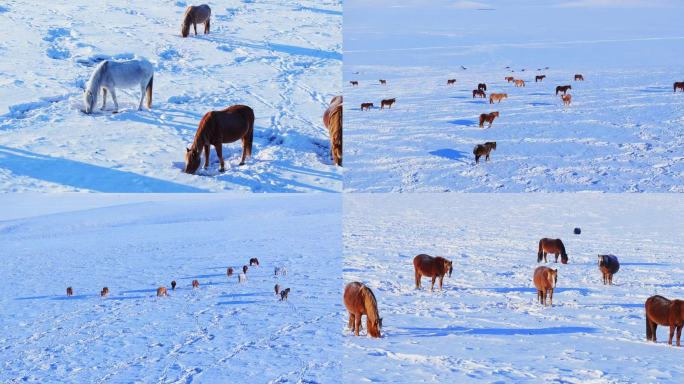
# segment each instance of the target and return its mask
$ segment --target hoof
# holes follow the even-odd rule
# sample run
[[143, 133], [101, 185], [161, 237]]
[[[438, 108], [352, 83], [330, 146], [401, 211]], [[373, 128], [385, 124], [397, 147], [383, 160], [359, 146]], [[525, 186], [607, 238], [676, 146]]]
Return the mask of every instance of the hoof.
[[224, 170], [226, 169], [223, 168], [219, 169], [220, 174], [221, 173], [224, 173], [226, 171]]
[[240, 164], [239, 162], [239, 166], [241, 166], [245, 164], [245, 162], [241, 162]]

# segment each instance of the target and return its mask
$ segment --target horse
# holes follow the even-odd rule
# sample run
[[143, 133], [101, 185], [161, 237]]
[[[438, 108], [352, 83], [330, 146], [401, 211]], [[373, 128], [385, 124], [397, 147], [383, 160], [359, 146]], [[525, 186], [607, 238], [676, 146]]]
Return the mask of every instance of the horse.
[[559, 253], [560, 255], [562, 264], [568, 264], [568, 256], [565, 249], [563, 242], [559, 239], [542, 238], [539, 242], [538, 253], [538, 264], [543, 258], [544, 262], [547, 262], [547, 253], [555, 254], [555, 261], [557, 264]]
[[484, 91], [480, 90], [473, 90], [472, 93], [472, 98], [480, 97], [481, 98], [486, 98], [486, 94]]
[[244, 273], [240, 273], [238, 276], [238, 281], [239, 283], [243, 283], [246, 282], [246, 274]]
[[280, 301], [286, 300], [288, 299], [288, 295], [290, 291], [290, 288], [286, 288], [280, 292], [280, 297], [281, 295]]
[[72, 296], [73, 294], [73, 288], [71, 287], [67, 287], [66, 291], [66, 295], [68, 296]]
[[358, 81], [350, 81], [350, 83], [352, 87], [357, 86], [358, 86], [359, 82], [358, 84]]
[[484, 127], [484, 122], [488, 122], [490, 129], [494, 120], [494, 119], [499, 117], [499, 113], [497, 110], [496, 112], [486, 113], [481, 114], [479, 118], [479, 127], [482, 128]]
[[479, 160], [481, 156], [485, 156], [485, 161], [489, 161], [491, 151], [496, 149], [496, 142], [487, 142], [483, 144], [479, 144], [474, 148], [473, 153], [475, 157], [476, 164], [479, 164]]
[[86, 85], [84, 92], [84, 113], [91, 114], [96, 106], [99, 91], [102, 90], [103, 97], [102, 110], [106, 107], [107, 92], [110, 92], [115, 107], [113, 112], [118, 113], [118, 102], [116, 96], [115, 87], [124, 88], [130, 88], [135, 86], [139, 86], [141, 90], [141, 95], [139, 103], [138, 110], [142, 109], [143, 100], [147, 97], [147, 108], [151, 110], [152, 100], [154, 69], [153, 64], [144, 59], [135, 59], [124, 61], [115, 61], [105, 60], [97, 65]]
[[275, 295], [279, 295], [280, 290], [280, 286], [279, 284], [275, 284], [274, 291], [275, 289]]
[[197, 6], [188, 6], [183, 17], [183, 21], [181, 25], [181, 37], [186, 38], [189, 34], [190, 25], [192, 24], [194, 28], [195, 36], [197, 36], [197, 24], [204, 24], [204, 34], [208, 34], [210, 30], [210, 24], [211, 10], [209, 6], [205, 4]]
[[101, 297], [105, 297], [108, 296], [109, 292], [110, 292], [108, 287], [104, 287], [101, 291]]
[[669, 326], [670, 328], [668, 343], [671, 346], [675, 330], [677, 331], [676, 346], [680, 346], [681, 335], [684, 324], [684, 301], [680, 300], [670, 300], [662, 296], [656, 295], [648, 298], [645, 303], [646, 330], [647, 340], [657, 342], [656, 337], [656, 330], [658, 325]]
[[287, 269], [284, 267], [275, 267], [274, 270], [274, 276], [282, 275], [285, 276], [287, 275]]
[[257, 258], [250, 258], [249, 262], [249, 266], [253, 266], [254, 265], [259, 266], [259, 262]]
[[195, 288], [199, 288], [199, 281], [197, 280], [193, 280], [192, 283], [192, 287]]
[[239, 165], [244, 165], [246, 157], [251, 157], [254, 131], [254, 123], [255, 117], [252, 108], [244, 105], [234, 105], [219, 111], [211, 111], [206, 113], [200, 121], [193, 143], [186, 151], [184, 173], [194, 174], [201, 164], [201, 150], [204, 149], [205, 162], [204, 169], [209, 168], [210, 154], [210, 145], [214, 146], [220, 161], [220, 167], [219, 172], [224, 172], [225, 168], [222, 147], [223, 143], [231, 143], [242, 139], [242, 156]]
[[581, 228], [577, 227], [575, 227], [573, 231], [574, 234], [576, 235], [580, 235], [581, 233]]
[[374, 104], [370, 102], [368, 103], [363, 103], [362, 102], [361, 107], [362, 112], [364, 109], [368, 110], [374, 107]]
[[673, 85], [674, 92], [676, 93], [677, 89], [681, 89], [684, 93], [684, 82], [675, 82]]
[[535, 78], [535, 82], [536, 82], [540, 81], [539, 82], [543, 81], [546, 76], [547, 75], [536, 75]]
[[380, 79], [379, 82], [381, 85], [386, 85], [386, 80], [382, 79]]
[[574, 77], [574, 81], [584, 81], [584, 78], [582, 74], [575, 74]]
[[615, 273], [617, 273], [620, 267], [618, 258], [613, 255], [598, 255], [598, 267], [602, 274], [603, 280], [604, 285], [612, 285], [612, 278]]
[[479, 83], [478, 86], [478, 90], [487, 91], [487, 87], [485, 83]]
[[552, 301], [554, 289], [557, 283], [557, 269], [552, 269], [544, 266], [540, 266], [535, 269], [533, 277], [533, 281], [537, 291], [537, 297], [540, 304], [546, 306], [548, 297], [550, 306], [554, 306]]
[[384, 109], [385, 105], [387, 105], [389, 109], [390, 108], [392, 107], [392, 103], [393, 105], [396, 101], [396, 98], [392, 98], [390, 99], [385, 99], [381, 100], [381, 109]]
[[492, 104], [493, 104], [495, 100], [496, 102], [501, 103], [499, 102], [503, 99], [507, 99], [508, 95], [505, 93], [491, 93], [489, 99], [489, 103]]
[[348, 323], [349, 329], [353, 331], [356, 336], [359, 336], [359, 332], [361, 328], [362, 315], [366, 315], [366, 327], [370, 336], [376, 338], [381, 338], [382, 319], [379, 316], [377, 305], [377, 301], [371, 289], [359, 282], [351, 282], [345, 286], [343, 297], [344, 304], [349, 314], [349, 319]]
[[515, 82], [514, 83], [515, 87], [525, 87], [525, 81], [523, 80], [517, 79], [513, 81]]
[[157, 297], [166, 296], [168, 296], [167, 288], [165, 287], [158, 287], [156, 293]]
[[456, 83], [456, 79], [448, 79], [447, 81], [447, 85], [454, 85]]
[[414, 257], [413, 261], [415, 276], [416, 289], [421, 289], [421, 280], [422, 276], [432, 277], [431, 287], [431, 291], [434, 291], [434, 285], [437, 278], [439, 278], [439, 289], [442, 290], [443, 280], [445, 275], [451, 276], [453, 270], [452, 261], [439, 256], [433, 257], [426, 254], [420, 254]]
[[571, 85], [566, 85], [562, 86], [557, 86], [556, 89], [556, 94], [557, 96], [559, 92], [563, 92], [563, 94], [566, 94], [569, 89], [572, 89]]
[[235, 270], [231, 267], [227, 268], [227, 276], [229, 277], [233, 275], [234, 271]]
[[508, 76], [504, 78], [506, 79], [505, 80], [509, 83], [514, 81], [515, 80], [513, 76]]
[[331, 156], [335, 165], [342, 166], [343, 132], [342, 128], [343, 124], [343, 100], [342, 96], [335, 96], [331, 101], [329, 106], [324, 113], [323, 118], [324, 126], [328, 129], [330, 138]]
[[242, 269], [244, 274], [246, 274], [248, 270], [248, 266], [247, 265], [243, 265], [243, 268]]
[[572, 95], [570, 94], [565, 94], [560, 96], [563, 102], [564, 106], [569, 106], [571, 103]]
[[171, 283], [172, 290], [176, 291], [175, 290], [177, 284], [175, 280], [174, 279]]

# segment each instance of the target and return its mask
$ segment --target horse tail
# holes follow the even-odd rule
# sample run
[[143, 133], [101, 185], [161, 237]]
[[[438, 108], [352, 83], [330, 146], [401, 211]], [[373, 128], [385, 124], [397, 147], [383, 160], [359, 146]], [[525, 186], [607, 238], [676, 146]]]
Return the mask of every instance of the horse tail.
[[366, 286], [362, 285], [360, 292], [360, 294], [362, 297], [366, 314], [366, 326], [368, 330], [369, 335], [373, 337], [381, 337], [380, 331], [376, 324], [379, 318], [377, 306], [377, 301], [372, 291]]
[[152, 75], [148, 83], [146, 88], [147, 106], [148, 109], [151, 109], [152, 102], [153, 82], [154, 75]]
[[247, 120], [248, 128], [247, 132], [243, 138], [244, 142], [243, 143], [245, 151], [247, 157], [251, 157], [252, 155], [253, 138], [254, 132], [254, 126], [255, 116], [253, 111], [249, 106], [241, 113], [246, 120]]
[[342, 104], [338, 104], [331, 113], [329, 119], [329, 130], [331, 145], [331, 151], [335, 165], [342, 166], [343, 146], [343, 108]]
[[651, 325], [648, 316], [648, 311], [649, 303], [651, 299], [650, 298], [646, 300], [644, 307], [645, 311], [645, 315], [646, 331], [647, 340], [652, 340], [652, 338], [653, 338]]
[[543, 239], [539, 241], [538, 253], [538, 257], [537, 261], [538, 263], [542, 261], [543, 255]]

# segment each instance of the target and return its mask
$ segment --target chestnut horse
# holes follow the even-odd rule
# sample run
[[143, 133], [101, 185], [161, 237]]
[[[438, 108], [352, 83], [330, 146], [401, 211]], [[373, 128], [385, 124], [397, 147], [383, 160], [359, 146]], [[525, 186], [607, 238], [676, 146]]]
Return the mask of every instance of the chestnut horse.
[[159, 297], [164, 296], [168, 296], [167, 288], [165, 287], [159, 287], [158, 289], [157, 287], [156, 295]]
[[67, 296], [72, 296], [73, 294], [73, 288], [71, 287], [67, 287], [66, 292]]
[[384, 109], [385, 106], [388, 106], [388, 108], [391, 108], [394, 103], [396, 102], [396, 98], [393, 98], [389, 99], [385, 99], [381, 100], [381, 109]]
[[543, 75], [536, 75], [535, 78], [535, 82], [536, 82], [540, 81], [539, 82], [543, 81], [543, 79], [547, 76]]
[[505, 76], [505, 80], [510, 83], [511, 82], [515, 81], [514, 80], [514, 77], [510, 76], [506, 77]]
[[205, 170], [209, 167], [210, 153], [210, 145], [214, 146], [220, 161], [220, 173], [225, 171], [222, 147], [223, 143], [231, 143], [242, 139], [242, 156], [239, 165], [244, 165], [246, 157], [251, 157], [254, 129], [253, 131], [255, 117], [252, 109], [244, 105], [234, 105], [219, 111], [211, 111], [205, 114], [200, 123], [191, 147], [187, 148], [184, 172], [194, 174], [201, 164], [201, 150], [204, 149], [205, 162], [204, 166]]
[[452, 85], [456, 83], [456, 79], [448, 79], [447, 81], [447, 85]]
[[662, 296], [656, 295], [648, 298], [645, 303], [646, 329], [647, 340], [656, 342], [656, 330], [658, 325], [669, 326], [670, 328], [668, 343], [671, 346], [675, 330], [677, 331], [676, 346], [680, 346], [681, 335], [684, 324], [684, 301], [680, 300], [670, 300]]
[[442, 290], [443, 278], [447, 273], [450, 278], [453, 270], [452, 261], [451, 261], [442, 257], [433, 257], [426, 254], [420, 254], [414, 257], [413, 261], [415, 276], [416, 289], [421, 289], [421, 280], [422, 276], [432, 277], [431, 286], [431, 291], [434, 291], [434, 285], [437, 278], [439, 278], [439, 289]]
[[192, 283], [192, 287], [195, 288], [199, 288], [199, 284], [198, 280], [193, 280]]
[[183, 38], [188, 37], [191, 23], [194, 28], [195, 35], [197, 35], [197, 24], [204, 24], [204, 34], [208, 34], [210, 30], [210, 22], [211, 10], [209, 6], [205, 4], [197, 6], [190, 6], [186, 9], [181, 27], [181, 34]]
[[677, 89], [681, 89], [684, 93], [684, 82], [676, 82], [673, 84], [674, 92], [678, 91], [677, 90]]
[[612, 285], [612, 278], [615, 273], [617, 273], [620, 267], [619, 262], [617, 257], [613, 255], [598, 255], [598, 267], [602, 274], [604, 286], [605, 284]]
[[569, 106], [571, 103], [572, 95], [570, 94], [565, 94], [560, 96], [563, 102], [564, 106]]
[[174, 279], [171, 283], [172, 290], [175, 290], [175, 288], [177, 284], [175, 280]]
[[525, 87], [525, 81], [523, 80], [521, 80], [517, 79], [519, 80], [514, 80], [514, 83], [515, 87]]
[[374, 107], [374, 104], [369, 102], [370, 103], [363, 103], [362, 102], [361, 107], [362, 112], [364, 109], [369, 110], [369, 109]]
[[229, 277], [233, 275], [234, 271], [235, 270], [231, 267], [227, 268], [227, 276]]
[[372, 337], [377, 338], [381, 337], [382, 320], [379, 316], [377, 305], [377, 301], [371, 289], [359, 282], [352, 282], [347, 284], [344, 291], [343, 300], [345, 306], [349, 314], [348, 325], [357, 337], [361, 328], [362, 315], [366, 315], [366, 326], [368, 330], [368, 334]]
[[474, 148], [473, 153], [475, 157], [476, 164], [479, 164], [479, 160], [481, 156], [485, 156], [485, 161], [489, 161], [491, 151], [496, 149], [496, 142], [487, 142], [483, 144], [479, 144]]
[[582, 74], [575, 74], [574, 77], [574, 81], [584, 81], [584, 78]]
[[556, 94], [557, 96], [559, 92], [563, 92], [563, 94], [566, 94], [569, 89], [572, 89], [571, 85], [566, 85], [562, 86], [557, 86], [556, 89]]
[[479, 120], [479, 127], [482, 128], [484, 127], [484, 122], [488, 122], [490, 129], [494, 120], [494, 119], [499, 117], [499, 113], [497, 110], [496, 112], [492, 112], [487, 114], [484, 113], [480, 115]]
[[561, 261], [564, 265], [568, 263], [568, 256], [565, 249], [563, 242], [559, 239], [542, 238], [539, 242], [538, 255], [538, 264], [543, 258], [544, 262], [547, 262], [547, 254], [550, 253], [555, 255], [555, 262], [558, 263], [558, 256], [561, 255]]
[[331, 151], [331, 156], [335, 165], [342, 166], [343, 131], [342, 129], [343, 121], [343, 100], [342, 96], [335, 96], [331, 101], [329, 106], [324, 113], [323, 120], [324, 125], [329, 131]]
[[479, 83], [478, 86], [478, 90], [487, 91], [487, 87], [485, 83]]
[[250, 258], [249, 262], [249, 266], [253, 266], [254, 265], [259, 266], [259, 263], [258, 258]]
[[101, 291], [101, 297], [105, 297], [108, 296], [109, 292], [109, 288], [108, 287], [104, 287]]
[[537, 296], [539, 303], [546, 306], [548, 297], [550, 306], [553, 306], [552, 300], [553, 298], [553, 294], [557, 281], [557, 269], [553, 269], [543, 266], [541, 266], [535, 269], [533, 277], [534, 284], [537, 290]]
[[473, 90], [472, 93], [472, 97], [474, 98], [478, 97], [482, 98], [486, 98], [486, 94], [484, 91], [477, 89], [479, 90]]
[[503, 99], [507, 99], [508, 95], [505, 93], [491, 93], [489, 99], [489, 103], [492, 104], [493, 104], [495, 100], [496, 102], [501, 103], [499, 102]]

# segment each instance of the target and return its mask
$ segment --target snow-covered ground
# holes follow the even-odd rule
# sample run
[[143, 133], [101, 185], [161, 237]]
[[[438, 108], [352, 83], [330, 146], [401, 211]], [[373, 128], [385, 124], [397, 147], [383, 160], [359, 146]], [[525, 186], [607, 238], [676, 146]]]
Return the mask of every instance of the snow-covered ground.
[[[425, 3], [409, 1], [401, 7], [391, 7], [385, 0], [368, 3], [354, 0], [345, 3], [345, 43], [344, 92], [347, 105], [345, 139], [346, 162], [345, 191], [400, 192], [422, 191], [519, 192], [543, 191], [684, 192], [684, 93], [673, 94], [673, 81], [684, 81], [684, 57], [673, 53], [684, 46], [684, 37], [675, 21], [684, 6], [679, 2], [550, 1], [546, 2], [467, 1]], [[497, 146], [489, 163], [475, 166], [472, 152], [474, 145], [496, 140]], [[472, 90], [484, 81], [489, 92], [508, 93], [508, 99], [491, 106], [486, 99], [472, 99]], [[397, 101], [391, 110], [360, 111], [360, 103], [373, 101], [378, 108], [381, 99], [396, 97]], [[571, 83], [572, 105], [564, 108], [554, 87]], [[498, 110], [501, 114], [490, 129], [478, 127], [479, 114]], [[503, 80], [506, 75], [526, 80], [526, 88], [517, 88]], [[584, 74], [585, 82], [573, 82], [575, 73]], [[538, 73], [548, 77], [541, 83], [533, 82]], [[454, 86], [445, 85], [450, 78], [458, 79]], [[349, 80], [359, 80], [359, 87], [351, 87]], [[380, 85], [378, 79], [387, 79], [387, 85]]]
[[[180, 38], [181, 17], [188, 3], [184, 1], [120, 1], [116, 2], [72, 1], [9, 1], [1, 5], [0, 80], [0, 191], [185, 192], [239, 190], [259, 192], [340, 191], [341, 171], [330, 161], [328, 134], [320, 119], [331, 97], [341, 92], [342, 7], [340, 1], [224, 1], [209, 4], [212, 8], [211, 34]], [[195, 176], [181, 172], [185, 148], [193, 139], [199, 121], [205, 112], [239, 103], [251, 106], [256, 114], [254, 158], [239, 168], [240, 143], [223, 145], [228, 169], [219, 175], [216, 155], [212, 148], [212, 168]], [[82, 107], [82, 88], [99, 58], [127, 59], [138, 55], [156, 63], [152, 111], [137, 111], [138, 90], [118, 90], [121, 113], [99, 112], [88, 117], [79, 111]]]
[[[340, 301], [341, 273], [341, 203], [338, 194], [300, 195], [178, 195], [4, 195], [0, 200], [0, 241], [2, 245], [0, 347], [0, 382], [56, 382], [93, 383], [100, 382], [215, 383], [226, 382], [339, 382], [342, 370], [338, 321], [344, 309]], [[241, 268], [252, 257], [257, 257], [262, 265], [248, 268], [246, 283], [239, 285], [237, 275], [227, 278], [226, 267]], [[288, 301], [279, 302], [273, 291], [275, 282], [292, 289]], [[156, 298], [155, 291], [159, 285], [168, 287], [174, 278], [179, 285], [168, 297]], [[286, 266], [289, 275], [273, 278], [274, 266]], [[109, 297], [101, 298], [98, 293], [104, 285], [112, 291]], [[73, 286], [75, 296], [65, 297], [66, 286]], [[199, 279], [200, 289], [191, 289], [191, 280]]]
[[[681, 199], [676, 195], [591, 194], [349, 194], [344, 196], [344, 282], [357, 280], [367, 283], [375, 292], [384, 326], [382, 339], [351, 336], [341, 318], [339, 328], [344, 334], [344, 382], [367, 382], [622, 383], [680, 383], [684, 368], [680, 365], [684, 349], [667, 346], [667, 327], [659, 327], [657, 345], [645, 341], [644, 300], [653, 294], [682, 299], [684, 264], [681, 259], [681, 219], [684, 209]], [[570, 258], [567, 265], [549, 263], [560, 271], [552, 308], [538, 305], [531, 277], [536, 265], [537, 241], [543, 237], [559, 237], [564, 241]], [[419, 253], [445, 256], [453, 261], [453, 277], [446, 278], [443, 292], [415, 291], [412, 258]], [[603, 286], [596, 261], [598, 253], [612, 253], [619, 256], [622, 269], [614, 276], [614, 286]], [[572, 235], [574, 226], [582, 229], [581, 235]]]

